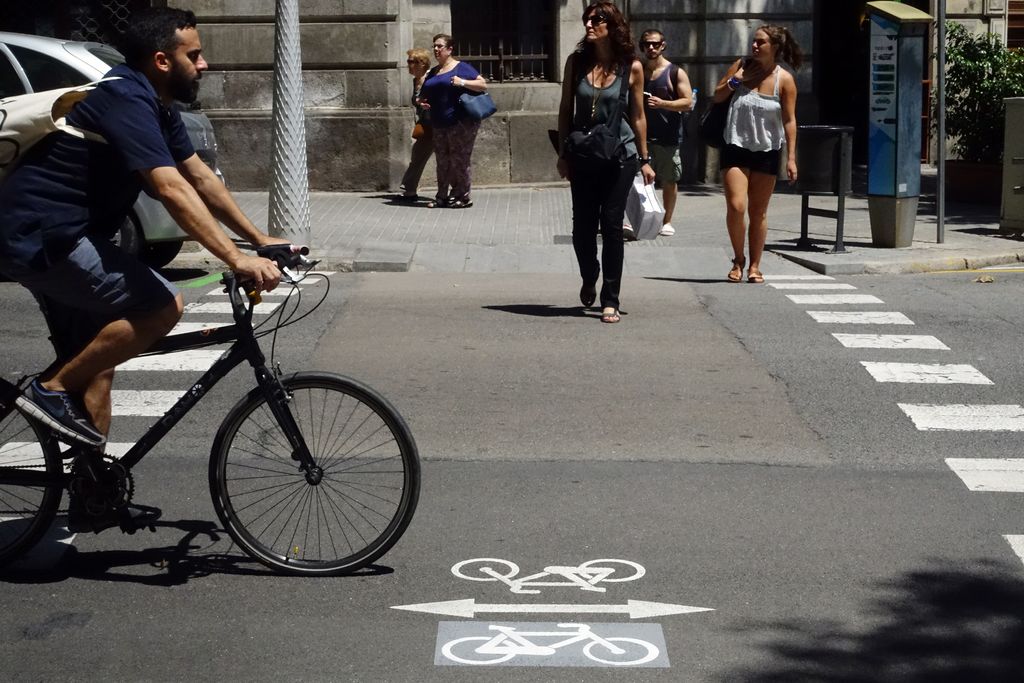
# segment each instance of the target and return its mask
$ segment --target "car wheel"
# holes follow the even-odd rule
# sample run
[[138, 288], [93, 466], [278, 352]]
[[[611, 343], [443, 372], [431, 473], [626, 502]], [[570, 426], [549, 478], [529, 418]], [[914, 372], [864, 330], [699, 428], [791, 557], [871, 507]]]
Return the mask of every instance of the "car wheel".
[[167, 241], [163, 242], [154, 242], [148, 244], [143, 254], [142, 259], [146, 264], [154, 268], [161, 268], [169, 264], [178, 254], [182, 247], [183, 241]]
[[144, 241], [136, 219], [133, 214], [128, 214], [119, 229], [112, 238], [112, 241], [126, 253], [133, 256], [139, 257], [144, 245]]

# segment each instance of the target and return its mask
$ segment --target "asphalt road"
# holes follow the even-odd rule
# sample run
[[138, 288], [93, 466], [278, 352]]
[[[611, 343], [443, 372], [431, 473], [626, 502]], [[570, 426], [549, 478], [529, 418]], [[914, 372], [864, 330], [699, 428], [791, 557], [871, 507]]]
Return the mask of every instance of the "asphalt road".
[[[1024, 669], [1024, 565], [1003, 536], [1024, 534], [1021, 493], [972, 492], [946, 462], [946, 458], [1017, 459], [1019, 438], [1014, 432], [920, 431], [898, 404], [1020, 404], [1023, 376], [1020, 337], [1024, 273], [994, 273], [995, 283], [975, 283], [975, 273], [839, 279], [882, 302], [868, 305], [810, 305], [791, 301], [788, 290], [706, 281], [629, 278], [624, 285], [624, 322], [606, 326], [574, 306], [578, 282], [563, 275], [336, 274], [325, 306], [277, 341], [277, 356], [286, 370], [320, 368], [353, 376], [377, 388], [394, 403], [413, 429], [424, 463], [421, 502], [407, 535], [375, 567], [350, 578], [311, 579], [276, 577], [241, 554], [219, 527], [206, 490], [206, 458], [219, 418], [252, 382], [241, 369], [226, 380], [136, 469], [137, 500], [161, 506], [166, 515], [156, 534], [79, 536], [57, 560], [37, 556], [35, 569], [3, 575], [0, 668], [8, 680], [481, 680], [518, 681], [1019, 680]], [[5, 377], [40, 367], [49, 359], [42, 328], [27, 296], [9, 283], [0, 284]], [[863, 363], [970, 364], [991, 384], [878, 382]], [[846, 348], [832, 334], [838, 333], [934, 334], [946, 350]], [[818, 323], [807, 310], [900, 311], [915, 323], [898, 329]], [[185, 388], [182, 372], [125, 373], [115, 388]], [[472, 598], [477, 610], [471, 618], [392, 608]], [[625, 611], [631, 600], [708, 609], [633, 618]], [[599, 638], [632, 644], [620, 658], [658, 651], [645, 668], [624, 668]], [[445, 645], [462, 637], [479, 639], [447, 651], [466, 658], [515, 656], [497, 666], [461, 664], [446, 656]], [[454, 565], [482, 557], [464, 572], [493, 580], [480, 567], [506, 568], [506, 580], [474, 581], [453, 574]], [[130, 440], [146, 426], [141, 417], [118, 420], [112, 440]], [[207, 301], [213, 286], [186, 288], [187, 302]], [[202, 274], [183, 271], [182, 283]]]

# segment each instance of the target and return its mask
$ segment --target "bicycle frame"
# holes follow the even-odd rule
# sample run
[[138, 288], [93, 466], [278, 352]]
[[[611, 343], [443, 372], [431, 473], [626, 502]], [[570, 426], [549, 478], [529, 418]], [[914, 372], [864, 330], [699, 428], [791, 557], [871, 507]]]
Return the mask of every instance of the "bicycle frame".
[[[613, 573], [613, 569], [602, 568], [582, 570], [578, 567], [549, 566], [544, 568], [542, 572], [519, 578], [507, 578], [490, 568], [483, 568], [482, 572], [509, 586], [512, 593], [529, 594], [536, 594], [541, 591], [528, 589], [539, 587], [576, 587], [582, 590], [598, 592], [605, 592], [606, 588], [595, 585]], [[541, 579], [556, 576], [561, 577], [565, 581], [542, 581]]]
[[[141, 437], [119, 461], [130, 470], [194, 407], [203, 396], [232, 370], [246, 360], [254, 369], [257, 384], [264, 394], [292, 449], [292, 457], [309, 476], [313, 476], [314, 464], [304, 440], [287, 406], [288, 398], [273, 372], [266, 367], [266, 360], [257, 340], [252, 325], [253, 310], [259, 295], [249, 295], [249, 304], [244, 303], [239, 295], [240, 287], [232, 272], [226, 272], [222, 279], [231, 300], [234, 324], [165, 337], [142, 355], [158, 355], [216, 344], [233, 342], [228, 353], [216, 361]], [[67, 483], [69, 474], [51, 475], [41, 470], [5, 470], [2, 483], [35, 486], [42, 486]], [[8, 396], [20, 393], [16, 386], [1, 379], [0, 391], [5, 411], [13, 409], [13, 398], [8, 402]]]
[[[550, 655], [560, 648], [580, 642], [592, 640], [605, 646], [615, 655], [623, 654], [625, 651], [593, 632], [588, 624], [559, 623], [557, 628], [577, 628], [575, 632], [563, 631], [516, 631], [514, 627], [490, 625], [489, 629], [498, 632], [492, 639], [476, 648], [476, 652], [483, 654]], [[564, 638], [547, 646], [529, 641], [527, 637]]]

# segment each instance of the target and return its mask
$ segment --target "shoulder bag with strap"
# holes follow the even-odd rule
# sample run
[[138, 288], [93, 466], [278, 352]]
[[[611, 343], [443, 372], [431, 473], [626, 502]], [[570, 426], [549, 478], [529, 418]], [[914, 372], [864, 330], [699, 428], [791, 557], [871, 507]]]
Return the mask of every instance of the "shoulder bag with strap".
[[[623, 67], [619, 73], [620, 84], [619, 95], [614, 113], [607, 123], [594, 123], [599, 96], [597, 88], [593, 86], [593, 91], [590, 121], [587, 128], [570, 132], [565, 141], [565, 154], [573, 163], [600, 164], [620, 163], [623, 159], [626, 150], [620, 136], [620, 122], [622, 114], [626, 107], [629, 71]], [[578, 54], [573, 60], [572, 81], [578, 89], [577, 64], [582, 55]]]
[[31, 147], [53, 132], [62, 131], [80, 138], [104, 143], [102, 136], [67, 124], [66, 117], [71, 111], [98, 83], [117, 78], [112, 77], [79, 86], [44, 91], [9, 97], [0, 100], [0, 181], [12, 169]]

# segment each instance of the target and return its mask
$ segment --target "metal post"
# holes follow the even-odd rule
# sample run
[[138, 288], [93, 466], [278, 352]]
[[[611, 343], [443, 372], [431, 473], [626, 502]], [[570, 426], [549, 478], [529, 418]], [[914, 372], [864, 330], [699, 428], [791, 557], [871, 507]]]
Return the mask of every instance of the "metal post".
[[809, 238], [809, 223], [808, 219], [809, 211], [809, 196], [804, 193], [801, 200], [801, 233], [800, 237], [797, 241], [796, 246], [801, 249], [808, 249], [813, 247], [813, 243]]
[[937, 243], [944, 243], [945, 201], [945, 171], [946, 149], [945, 114], [945, 74], [946, 52], [946, 0], [937, 0], [937, 63], [936, 67], [937, 77], [937, 103], [936, 107], [937, 129], [937, 190], [936, 197]]
[[272, 183], [269, 202], [269, 234], [286, 238], [295, 243], [308, 245], [311, 237], [303, 90], [299, 24], [298, 0], [276, 0], [272, 124]]

